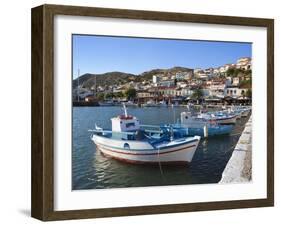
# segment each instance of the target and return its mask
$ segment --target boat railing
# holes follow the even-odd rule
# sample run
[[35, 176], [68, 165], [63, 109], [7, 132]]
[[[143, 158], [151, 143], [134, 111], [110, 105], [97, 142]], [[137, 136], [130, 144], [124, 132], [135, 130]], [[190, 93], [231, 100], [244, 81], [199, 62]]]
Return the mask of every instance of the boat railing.
[[117, 134], [121, 134], [132, 135], [136, 135], [136, 132], [123, 132], [107, 130], [97, 130], [89, 129], [88, 132], [98, 133], [111, 134], [109, 133], [114, 134], [112, 133]]

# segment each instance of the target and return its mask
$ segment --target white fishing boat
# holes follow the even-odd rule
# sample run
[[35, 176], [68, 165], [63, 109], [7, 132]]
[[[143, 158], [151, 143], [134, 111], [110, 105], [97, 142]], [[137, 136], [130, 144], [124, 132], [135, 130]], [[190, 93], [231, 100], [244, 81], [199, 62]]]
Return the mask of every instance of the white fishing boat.
[[191, 112], [182, 112], [181, 115], [181, 123], [177, 125], [175, 125], [175, 128], [182, 128], [182, 129], [186, 128], [189, 135], [197, 135], [206, 137], [211, 136], [224, 135], [229, 134], [231, 133], [233, 129], [233, 125], [223, 125], [216, 122], [216, 120], [203, 118], [198, 117], [191, 114]]
[[89, 130], [93, 132], [91, 138], [96, 145], [98, 150], [100, 150], [104, 155], [124, 162], [140, 164], [185, 164], [191, 162], [200, 140], [200, 136], [184, 137], [179, 136], [173, 132], [173, 129], [157, 127], [159, 129], [142, 129], [139, 120], [135, 117], [127, 114], [126, 106], [124, 106], [125, 115], [120, 115], [111, 119], [112, 125], [112, 130], [105, 130], [101, 128], [97, 128], [94, 130]]
[[214, 112], [212, 113], [201, 113], [196, 117], [200, 118], [204, 118], [203, 119], [215, 121], [217, 123], [222, 125], [227, 124], [235, 124], [238, 116], [235, 114], [231, 114], [220, 112]]
[[224, 111], [231, 114], [235, 114], [237, 117], [237, 119], [239, 119], [243, 117], [248, 117], [249, 114], [251, 110], [251, 107], [235, 106], [237, 107], [233, 106], [230, 108], [226, 111]]

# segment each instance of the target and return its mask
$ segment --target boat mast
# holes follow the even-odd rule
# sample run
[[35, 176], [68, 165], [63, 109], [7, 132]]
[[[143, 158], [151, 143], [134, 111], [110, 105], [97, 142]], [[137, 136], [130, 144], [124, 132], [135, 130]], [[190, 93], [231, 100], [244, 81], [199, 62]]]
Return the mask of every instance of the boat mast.
[[95, 75], [95, 93], [94, 95], [96, 98], [97, 94], [97, 75]]
[[123, 105], [125, 116], [126, 118], [128, 116], [126, 106], [124, 102]]
[[79, 80], [80, 74], [80, 70], [78, 67], [78, 76], [77, 81], [78, 79], [77, 91], [78, 103], [80, 101], [79, 90]]

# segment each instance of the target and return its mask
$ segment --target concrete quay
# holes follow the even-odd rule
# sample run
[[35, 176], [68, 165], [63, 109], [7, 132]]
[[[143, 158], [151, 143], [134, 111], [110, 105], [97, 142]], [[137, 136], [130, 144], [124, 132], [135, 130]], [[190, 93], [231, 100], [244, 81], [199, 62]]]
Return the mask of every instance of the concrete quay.
[[219, 183], [221, 184], [230, 183], [236, 183], [247, 182], [251, 181], [252, 175], [252, 117], [251, 115], [248, 121], [245, 125], [245, 127], [232, 154], [232, 155], [227, 164], [222, 174], [222, 177]]

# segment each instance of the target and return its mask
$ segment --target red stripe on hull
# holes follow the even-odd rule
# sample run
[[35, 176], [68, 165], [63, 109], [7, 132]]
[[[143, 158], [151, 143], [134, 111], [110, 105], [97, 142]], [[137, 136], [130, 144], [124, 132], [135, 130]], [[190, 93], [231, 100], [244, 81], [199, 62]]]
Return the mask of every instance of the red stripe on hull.
[[[103, 155], [109, 158], [124, 162], [125, 163], [131, 164], [148, 165], [157, 165], [160, 163], [158, 162], [151, 162], [145, 161], [131, 160], [118, 157], [114, 156], [113, 156], [106, 154], [100, 150]], [[191, 163], [187, 161], [166, 161], [162, 162], [161, 160], [160, 164], [163, 165], [187, 165]]]
[[188, 148], [194, 147], [197, 145], [190, 145], [192, 146], [188, 146], [184, 148], [173, 150], [164, 152], [160, 152], [160, 150], [158, 154], [158, 152], [152, 153], [131, 153], [119, 151], [109, 149], [105, 148], [104, 149], [108, 150], [106, 151], [114, 152], [119, 154], [134, 155], [158, 155], [170, 153], [179, 151], [184, 150]]

